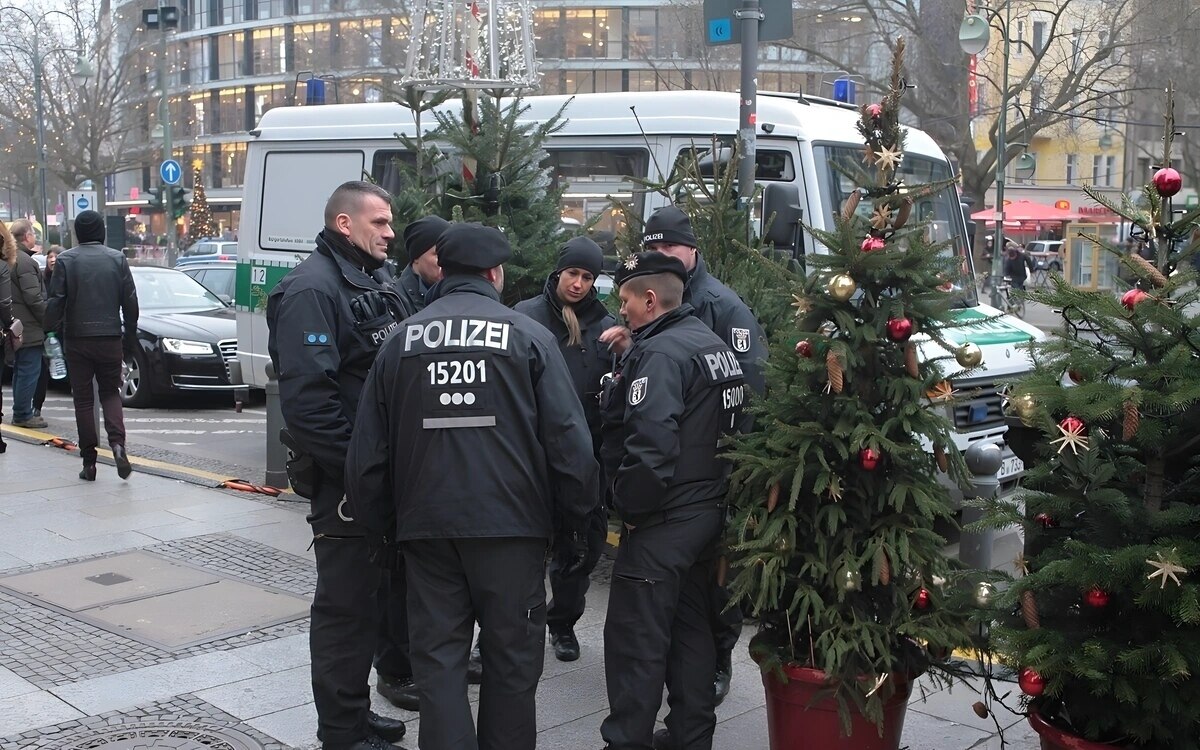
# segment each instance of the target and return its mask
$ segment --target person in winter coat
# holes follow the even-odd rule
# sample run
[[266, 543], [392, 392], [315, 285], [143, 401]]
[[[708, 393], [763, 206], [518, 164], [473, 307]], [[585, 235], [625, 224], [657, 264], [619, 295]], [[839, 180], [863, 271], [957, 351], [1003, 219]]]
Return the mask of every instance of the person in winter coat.
[[23, 323], [22, 346], [14, 352], [6, 352], [6, 361], [10, 358], [13, 371], [12, 387], [13, 401], [12, 425], [20, 427], [31, 428], [43, 428], [47, 426], [45, 419], [33, 413], [33, 399], [41, 372], [42, 346], [45, 338], [43, 328], [46, 306], [40, 269], [32, 257], [36, 250], [36, 238], [31, 225], [27, 220], [18, 220], [12, 227], [18, 250], [10, 261], [13, 314]]
[[[593, 284], [602, 271], [603, 254], [600, 247], [588, 237], [575, 237], [561, 247], [555, 271], [549, 275], [541, 295], [518, 303], [514, 308], [542, 324], [555, 336], [572, 376], [576, 393], [582, 404], [598, 461], [601, 441], [599, 399], [602, 378], [613, 369], [613, 356], [607, 345], [598, 341], [602, 332], [617, 323], [599, 299]], [[570, 575], [564, 575], [566, 543], [555, 545], [561, 551], [551, 559], [549, 566], [552, 599], [547, 612], [547, 623], [556, 658], [562, 661], [574, 661], [580, 657], [580, 647], [573, 627], [583, 615], [590, 574], [598, 561], [607, 530], [607, 514], [602, 495], [597, 500], [588, 533], [588, 548], [591, 553], [584, 567]]]
[[[35, 417], [41, 417], [41, 411], [44, 404], [50, 380], [49, 359], [43, 353], [39, 378], [33, 398], [33, 413]], [[57, 256], [64, 249], [59, 245], [51, 245], [46, 252], [46, 264], [42, 272], [43, 296], [48, 291], [56, 262]]]

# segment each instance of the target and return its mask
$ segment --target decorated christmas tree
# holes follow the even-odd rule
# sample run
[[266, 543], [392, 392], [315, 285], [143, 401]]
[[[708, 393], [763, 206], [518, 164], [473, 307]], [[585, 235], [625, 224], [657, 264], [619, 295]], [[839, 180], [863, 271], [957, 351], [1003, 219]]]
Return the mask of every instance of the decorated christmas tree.
[[218, 229], [207, 200], [200, 170], [196, 170], [194, 174], [193, 194], [190, 209], [190, 220], [189, 233], [193, 239], [211, 238], [217, 236]]
[[1137, 283], [1118, 298], [1109, 292], [1078, 290], [1056, 275], [1049, 289], [1030, 292], [1030, 297], [1063, 312], [1063, 331], [1032, 349], [1037, 369], [1010, 392], [1010, 413], [1039, 435], [1023, 492], [1012, 502], [989, 503], [991, 525], [1022, 524], [1027, 538], [1015, 578], [987, 615], [996, 622], [991, 632], [995, 652], [1015, 670], [1032, 714], [1029, 721], [1045, 736], [1059, 731], [1119, 748], [1200, 749], [1200, 476], [1200, 323], [1194, 259], [1200, 247], [1195, 229], [1200, 210], [1178, 217], [1170, 199], [1181, 190], [1182, 176], [1169, 166], [1174, 125], [1168, 113], [1161, 162], [1138, 202], [1115, 202], [1092, 189], [1089, 196], [1131, 221], [1138, 250], [1130, 254], [1098, 237], [1088, 238], [1116, 255]]
[[840, 708], [845, 730], [856, 714], [879, 726], [895, 704], [905, 702], [914, 677], [930, 668], [951, 669], [945, 660], [953, 648], [970, 644], [971, 587], [959, 586], [935, 523], [950, 523], [954, 512], [945, 479], [962, 484], [967, 474], [953, 443], [945, 405], [957, 397], [948, 382], [982, 364], [978, 346], [954, 343], [945, 335], [954, 327], [952, 284], [963, 271], [949, 244], [931, 242], [929, 228], [915, 218], [913, 203], [947, 189], [949, 184], [903, 184], [896, 175], [904, 157], [905, 131], [898, 123], [905, 87], [901, 75], [904, 44], [898, 43], [890, 89], [880, 102], [862, 105], [858, 128], [865, 142], [862, 163], [841, 165], [856, 185], [830, 232], [807, 228], [829, 252], [807, 256], [807, 276], [777, 271], [790, 287], [791, 320], [772, 333], [767, 396], [756, 407], [758, 431], [736, 440], [731, 494], [734, 511], [728, 542], [730, 586], [746, 612], [762, 624], [750, 650], [763, 669], [795, 677], [794, 666], [818, 671]]

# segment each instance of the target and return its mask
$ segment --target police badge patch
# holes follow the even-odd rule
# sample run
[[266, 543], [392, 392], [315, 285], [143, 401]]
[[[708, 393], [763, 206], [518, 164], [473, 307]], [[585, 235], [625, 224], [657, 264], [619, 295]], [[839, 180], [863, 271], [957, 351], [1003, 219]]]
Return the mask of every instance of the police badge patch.
[[636, 378], [630, 385], [629, 392], [629, 405], [636, 405], [641, 402], [646, 394], [648, 378], [646, 377]]
[[731, 343], [734, 350], [743, 353], [748, 352], [750, 348], [750, 330], [745, 328], [731, 328]]

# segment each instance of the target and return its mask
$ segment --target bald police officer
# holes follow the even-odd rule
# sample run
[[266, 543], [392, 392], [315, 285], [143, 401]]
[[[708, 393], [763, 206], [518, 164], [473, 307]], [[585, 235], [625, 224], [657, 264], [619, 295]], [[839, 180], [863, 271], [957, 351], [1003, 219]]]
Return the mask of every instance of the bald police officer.
[[632, 255], [617, 272], [622, 314], [632, 331], [632, 341], [603, 395], [605, 469], [613, 479], [613, 505], [624, 526], [613, 573], [604, 636], [609, 713], [600, 730], [609, 750], [648, 750], [654, 741], [653, 730], [665, 683], [671, 709], [665, 721], [676, 748], [707, 750], [712, 746], [716, 699], [711, 680], [716, 666], [716, 648], [710, 622], [714, 591], [716, 549], [724, 526], [728, 465], [718, 458], [720, 440], [735, 428], [745, 397], [741, 364], [727, 345], [696, 317], [691, 306], [682, 302], [688, 275], [681, 261], [656, 251]]
[[318, 577], [311, 613], [310, 645], [313, 695], [318, 718], [318, 737], [326, 750], [376, 750], [404, 736], [404, 723], [370, 713], [369, 675], [374, 655], [381, 656], [380, 673], [387, 673], [384, 661], [408, 662], [389, 634], [406, 626], [383, 619], [378, 604], [384, 572], [371, 561], [365, 532], [344, 505], [343, 470], [363, 384], [381, 343], [396, 329], [400, 305], [385, 264], [392, 232], [390, 194], [369, 182], [347, 182], [337, 188], [326, 203], [324, 228], [316, 239], [316, 249], [277, 284], [267, 300], [268, 351], [279, 378], [281, 409], [294, 448], [312, 462], [312, 469], [294, 489], [310, 500], [310, 521]]
[[[383, 347], [367, 381], [348, 458], [349, 498], [355, 513], [374, 535], [399, 543], [406, 564], [413, 667], [420, 699], [420, 747], [424, 750], [532, 750], [536, 742], [535, 692], [542, 671], [545, 641], [545, 559], [556, 516], [562, 518], [573, 547], [572, 565], [582, 567], [587, 560], [586, 527], [597, 496], [597, 465], [583, 411], [555, 339], [542, 325], [500, 303], [504, 263], [512, 253], [502, 232], [476, 224], [453, 224], [436, 241], [444, 279], [430, 291], [427, 308], [409, 318]], [[467, 664], [474, 621], [480, 624], [484, 668], [476, 732], [467, 693]]]

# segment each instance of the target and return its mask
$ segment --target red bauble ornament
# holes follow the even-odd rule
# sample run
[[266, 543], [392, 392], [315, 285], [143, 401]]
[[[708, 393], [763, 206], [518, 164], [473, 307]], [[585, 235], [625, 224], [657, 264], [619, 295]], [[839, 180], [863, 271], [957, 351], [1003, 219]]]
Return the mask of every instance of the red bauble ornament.
[[1110, 594], [1097, 586], [1094, 586], [1086, 592], [1084, 598], [1085, 603], [1089, 606], [1096, 609], [1103, 609], [1109, 604], [1110, 598]]
[[1035, 520], [1045, 528], [1053, 528], [1058, 525], [1054, 518], [1047, 513], [1040, 513], [1035, 516]]
[[1132, 310], [1138, 304], [1142, 302], [1150, 296], [1140, 289], [1135, 288], [1129, 290], [1121, 297], [1121, 304], [1128, 310]]
[[1168, 198], [1173, 196], [1179, 192], [1182, 186], [1182, 178], [1178, 171], [1169, 167], [1165, 167], [1155, 172], [1152, 179], [1153, 182], [1160, 195]]
[[866, 111], [869, 116], [875, 119], [877, 119], [881, 117], [883, 113], [883, 108], [881, 104], [877, 103], [873, 103], [866, 106]]
[[859, 455], [861, 467], [868, 471], [874, 471], [878, 466], [881, 459], [881, 455], [877, 450], [869, 448], [865, 448], [861, 450]]
[[886, 324], [888, 337], [893, 341], [900, 342], [907, 341], [913, 333], [914, 329], [914, 324], [912, 320], [907, 318], [890, 318]]
[[1038, 697], [1045, 691], [1045, 680], [1036, 670], [1026, 667], [1021, 670], [1018, 681], [1019, 686], [1023, 693], [1032, 697]]
[[867, 236], [863, 241], [861, 245], [861, 250], [865, 252], [870, 252], [883, 249], [887, 245], [882, 238], [871, 236]]
[[1084, 377], [1082, 373], [1077, 370], [1073, 369], [1069, 369], [1067, 373], [1068, 377], [1073, 383], [1078, 384], [1084, 381]]
[[810, 358], [813, 356], [814, 350], [812, 343], [807, 340], [799, 340], [795, 346], [795, 353], [799, 356], [806, 358]]
[[1086, 430], [1086, 426], [1084, 422], [1078, 418], [1073, 416], [1068, 416], [1059, 423], [1060, 427], [1064, 432], [1079, 435], [1084, 434]]
[[919, 589], [914, 598], [913, 603], [914, 608], [921, 610], [928, 610], [932, 603], [931, 593], [925, 588]]

